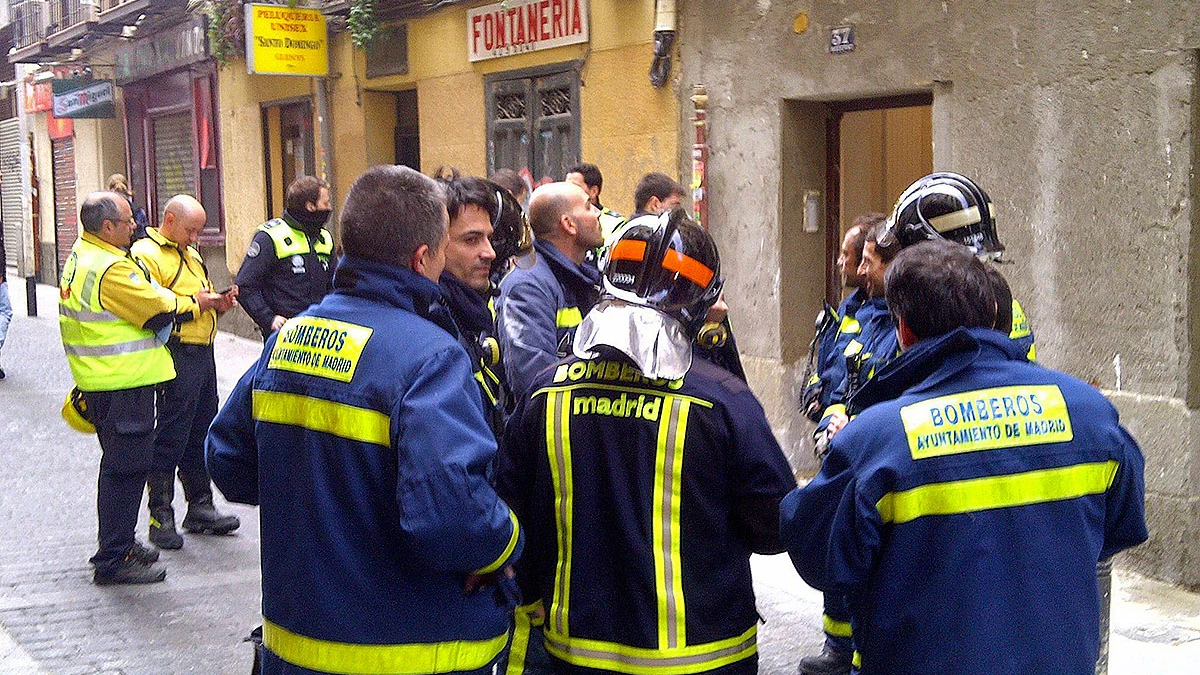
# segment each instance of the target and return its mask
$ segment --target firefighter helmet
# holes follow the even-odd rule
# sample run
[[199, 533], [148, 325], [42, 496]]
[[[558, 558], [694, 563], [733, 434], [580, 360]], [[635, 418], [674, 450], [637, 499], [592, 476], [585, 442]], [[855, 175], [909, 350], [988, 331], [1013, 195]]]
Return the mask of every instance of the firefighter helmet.
[[963, 175], [949, 172], [939, 172], [923, 177], [912, 184], [901, 194], [876, 243], [878, 248], [905, 247], [923, 241], [941, 238], [962, 244], [973, 250], [981, 258], [998, 259], [1005, 248], [997, 237], [991, 199], [977, 184]]
[[62, 416], [69, 426], [82, 433], [96, 434], [96, 429], [91, 420], [86, 401], [82, 393], [77, 387], [73, 387], [66, 395], [61, 411]]
[[494, 192], [496, 199], [496, 206], [491, 210], [493, 231], [490, 240], [496, 255], [491, 265], [492, 275], [506, 271], [511, 259], [525, 257], [533, 248], [533, 233], [520, 203], [508, 190], [497, 184], [490, 181], [482, 181], [490, 192]]
[[641, 216], [628, 223], [620, 232], [616, 241], [606, 250], [602, 264], [605, 294], [622, 301], [654, 308], [680, 321], [690, 336], [694, 336], [703, 324], [707, 311], [719, 297], [723, 285], [717, 248], [710, 235], [686, 215], [682, 209], [677, 208], [664, 214]]

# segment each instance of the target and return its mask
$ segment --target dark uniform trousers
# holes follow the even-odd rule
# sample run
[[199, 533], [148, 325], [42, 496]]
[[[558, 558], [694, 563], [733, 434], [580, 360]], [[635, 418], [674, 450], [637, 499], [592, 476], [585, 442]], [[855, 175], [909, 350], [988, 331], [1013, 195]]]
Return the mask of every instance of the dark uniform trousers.
[[102, 448], [97, 496], [99, 551], [89, 560], [100, 570], [110, 569], [121, 563], [132, 549], [141, 499], [154, 450], [155, 438], [155, 396], [158, 384], [127, 389], [102, 392], [86, 392], [84, 396]]
[[174, 363], [177, 378], [163, 384], [159, 398], [159, 431], [154, 446], [152, 468], [154, 472], [173, 474], [177, 465], [181, 474], [203, 478], [203, 484], [207, 486], [209, 479], [204, 460], [204, 443], [208, 428], [217, 412], [218, 404], [217, 381], [213, 345], [186, 344], [173, 337], [167, 344]]

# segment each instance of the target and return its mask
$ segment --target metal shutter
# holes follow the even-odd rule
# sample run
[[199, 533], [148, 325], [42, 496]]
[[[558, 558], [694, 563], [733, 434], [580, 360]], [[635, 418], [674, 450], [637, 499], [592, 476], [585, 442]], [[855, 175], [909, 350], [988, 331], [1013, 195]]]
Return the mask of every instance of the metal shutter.
[[197, 195], [192, 119], [190, 111], [152, 119], [152, 144], [154, 155], [154, 203], [152, 207], [160, 222], [163, 210], [171, 197], [180, 194]]
[[55, 219], [57, 254], [58, 266], [53, 277], [58, 278], [78, 235], [76, 200], [76, 180], [74, 154], [74, 137], [52, 139]]
[[0, 189], [0, 209], [2, 207], [4, 244], [7, 263], [24, 270], [23, 259], [23, 219], [20, 132], [18, 118], [0, 121]]

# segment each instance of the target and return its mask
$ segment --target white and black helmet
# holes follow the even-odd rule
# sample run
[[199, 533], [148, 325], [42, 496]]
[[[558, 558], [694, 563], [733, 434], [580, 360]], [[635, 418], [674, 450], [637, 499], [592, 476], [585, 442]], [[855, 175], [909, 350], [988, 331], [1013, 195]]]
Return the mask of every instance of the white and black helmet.
[[876, 243], [877, 247], [886, 249], [895, 246], [903, 248], [922, 241], [944, 239], [965, 245], [982, 258], [998, 259], [1005, 248], [996, 235], [993, 206], [986, 192], [970, 179], [960, 174], [949, 172], [938, 172], [926, 176], [913, 183], [901, 194]]

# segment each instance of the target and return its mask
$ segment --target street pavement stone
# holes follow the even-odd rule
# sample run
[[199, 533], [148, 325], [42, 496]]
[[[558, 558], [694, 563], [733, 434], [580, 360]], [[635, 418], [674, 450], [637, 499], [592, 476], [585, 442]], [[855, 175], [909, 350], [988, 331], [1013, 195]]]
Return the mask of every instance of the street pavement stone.
[[[243, 675], [249, 672], [253, 652], [241, 639], [261, 621], [257, 510], [217, 499], [220, 508], [241, 517], [242, 527], [229, 537], [186, 535], [183, 550], [161, 552], [168, 574], [164, 583], [138, 587], [96, 587], [87, 560], [96, 547], [96, 482], [100, 450], [94, 436], [74, 432], [61, 420], [58, 410], [72, 383], [58, 337], [56, 288], [38, 287], [38, 318], [26, 317], [23, 293], [13, 294], [14, 316], [1, 358], [8, 377], [0, 383], [0, 604], [0, 675], [160, 675], [164, 674]], [[1200, 596], [1119, 570], [1114, 576], [1113, 630], [1110, 674], [1194, 672], [1200, 660]], [[752, 557], [758, 609], [764, 622], [760, 628], [760, 672], [766, 675], [794, 675], [798, 659], [821, 648], [821, 595], [800, 581], [786, 556]], [[220, 333], [215, 346], [222, 399], [259, 353], [262, 343]], [[144, 504], [137, 534], [145, 541], [147, 524]], [[177, 519], [182, 519], [186, 505], [177, 488]]]

